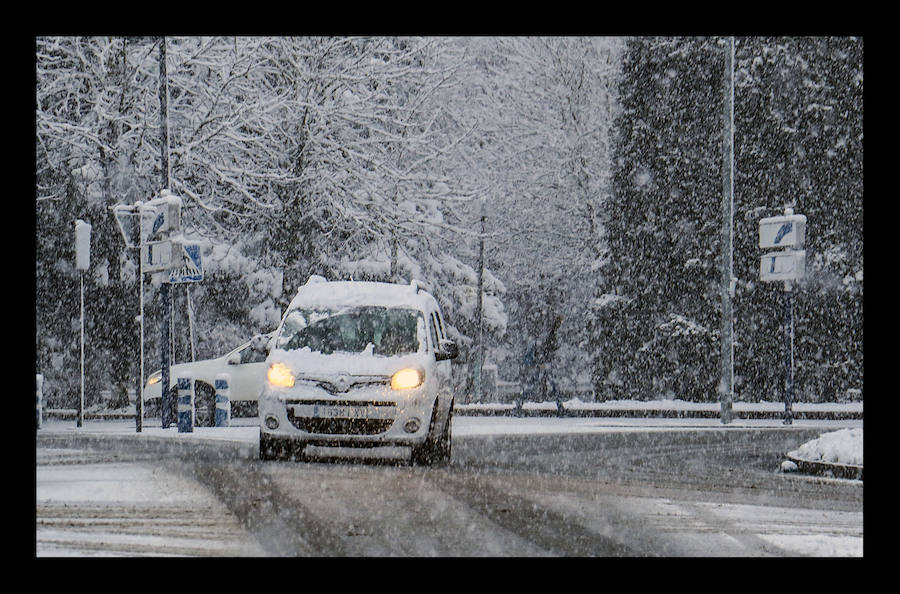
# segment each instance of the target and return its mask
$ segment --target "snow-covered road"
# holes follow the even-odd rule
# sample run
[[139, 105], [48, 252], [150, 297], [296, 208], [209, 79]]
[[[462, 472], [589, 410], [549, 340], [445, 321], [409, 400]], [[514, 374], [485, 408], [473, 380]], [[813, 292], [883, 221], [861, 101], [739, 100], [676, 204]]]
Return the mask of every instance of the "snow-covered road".
[[[149, 454], [127, 454], [113, 460], [99, 458], [91, 449], [41, 447], [36, 452], [37, 555], [41, 556], [86, 555], [153, 555], [254, 556], [266, 554], [260, 543], [209, 489], [186, 475], [172, 473]], [[704, 527], [695, 527], [699, 555], [709, 543], [710, 532], [720, 530], [707, 522], [719, 517], [719, 526], [740, 527], [739, 534], [753, 534], [753, 551], [768, 551], [766, 543], [781, 554], [828, 556], [862, 556], [862, 510], [804, 510], [729, 502], [683, 502], [652, 497], [629, 500], [634, 514], [653, 526], [665, 517], [696, 518], [685, 525], [692, 526], [703, 517]], [[551, 435], [555, 434], [628, 433], [721, 430], [723, 425], [714, 419], [609, 419], [503, 418], [458, 416], [454, 422], [454, 436], [461, 440], [490, 436]], [[136, 434], [132, 421], [87, 421], [82, 429], [67, 421], [46, 421], [38, 435], [61, 438], [68, 436], [117, 437], [132, 443], [136, 440], [209, 443], [219, 441], [246, 446], [249, 453], [258, 441], [258, 429], [245, 419], [230, 428], [195, 428], [191, 434], [145, 425], [143, 433]], [[861, 463], [861, 421], [797, 421], [793, 429], [805, 426], [818, 432], [822, 437], [796, 445], [803, 454]], [[788, 432], [778, 421], [739, 421], [735, 429], [763, 428]], [[720, 536], [733, 547], [722, 549], [738, 556], [751, 541], [735, 544], [725, 531]], [[793, 476], [784, 480], [830, 481], [834, 479]], [[819, 522], [821, 529], [809, 530]]]

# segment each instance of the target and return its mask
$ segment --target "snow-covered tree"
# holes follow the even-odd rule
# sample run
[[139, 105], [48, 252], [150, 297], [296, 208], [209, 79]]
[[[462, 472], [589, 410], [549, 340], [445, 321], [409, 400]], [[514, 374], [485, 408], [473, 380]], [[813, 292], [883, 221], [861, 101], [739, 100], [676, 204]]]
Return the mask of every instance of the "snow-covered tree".
[[[460, 125], [472, 131], [460, 151], [459, 174], [483, 192], [486, 233], [485, 256], [489, 267], [506, 285], [510, 336], [493, 354], [511, 379], [528, 338], [539, 335], [541, 324], [533, 327], [527, 320], [543, 319], [529, 313], [547, 307], [552, 291], [559, 295], [558, 311], [565, 312], [561, 333], [560, 370], [573, 375], [586, 367], [584, 324], [591, 289], [595, 282], [597, 262], [604, 250], [603, 221], [610, 177], [609, 131], [616, 108], [615, 90], [620, 41], [612, 38], [559, 38], [478, 38], [463, 40], [469, 54], [466, 86], [460, 91], [468, 108], [459, 112]], [[481, 205], [473, 205], [466, 216], [476, 229]]]
[[[91, 268], [85, 275], [85, 300], [91, 307], [86, 316], [86, 338], [93, 347], [85, 356], [91, 372], [86, 376], [88, 405], [93, 403], [101, 389], [114, 388], [120, 403], [124, 402], [125, 389], [136, 363], [137, 327], [124, 304], [138, 299], [131, 291], [136, 277], [130, 273], [129, 258], [108, 207], [126, 197], [135, 198], [149, 194], [150, 161], [148, 144], [154, 127], [139, 107], [147, 80], [143, 70], [147, 57], [146, 40], [96, 37], [92, 38], [37, 38], [36, 43], [36, 152], [38, 253], [37, 300], [38, 358], [49, 357], [48, 385], [64, 393], [71, 382], [72, 334], [63, 330], [77, 314], [77, 300], [71, 300], [78, 280], [72, 269], [71, 246], [75, 219], [80, 218], [93, 224]], [[51, 361], [70, 361], [57, 367]]]

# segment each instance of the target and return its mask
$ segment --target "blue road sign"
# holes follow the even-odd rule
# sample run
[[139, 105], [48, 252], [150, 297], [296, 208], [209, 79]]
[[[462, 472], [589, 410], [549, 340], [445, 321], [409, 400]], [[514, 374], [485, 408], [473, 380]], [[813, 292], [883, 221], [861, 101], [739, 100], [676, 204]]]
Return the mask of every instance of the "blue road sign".
[[198, 282], [203, 280], [204, 275], [203, 271], [200, 246], [199, 243], [185, 243], [180, 245], [182, 246], [182, 255], [183, 265], [170, 269], [169, 280], [170, 283], [177, 283]]

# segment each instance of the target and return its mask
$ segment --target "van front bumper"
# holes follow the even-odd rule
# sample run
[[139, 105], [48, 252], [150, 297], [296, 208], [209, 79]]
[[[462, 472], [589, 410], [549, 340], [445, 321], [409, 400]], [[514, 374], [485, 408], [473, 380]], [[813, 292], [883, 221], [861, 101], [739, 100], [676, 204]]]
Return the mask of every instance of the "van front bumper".
[[374, 447], [388, 445], [414, 446], [421, 445], [427, 437], [435, 400], [423, 386], [412, 390], [394, 391], [388, 387], [354, 390], [352, 394], [334, 395], [318, 390], [266, 388], [260, 396], [259, 403], [260, 432], [268, 439], [285, 439], [301, 444], [336, 446]]

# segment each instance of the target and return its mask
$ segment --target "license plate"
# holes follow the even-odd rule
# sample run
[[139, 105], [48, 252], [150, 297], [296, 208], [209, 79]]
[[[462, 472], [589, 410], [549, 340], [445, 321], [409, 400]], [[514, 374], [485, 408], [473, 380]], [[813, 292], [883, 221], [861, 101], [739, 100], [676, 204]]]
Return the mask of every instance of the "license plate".
[[333, 419], [333, 418], [356, 419], [386, 419], [393, 418], [395, 411], [394, 407], [352, 406], [330, 405], [322, 405], [315, 404], [311, 405], [293, 405], [294, 415], [299, 417]]

